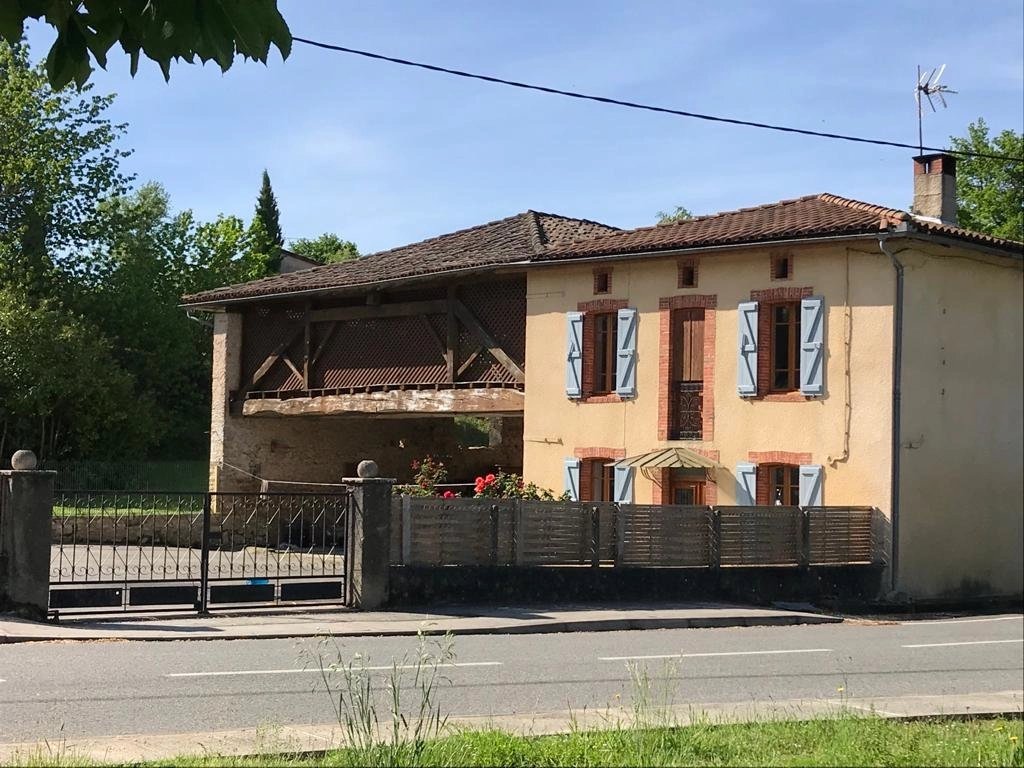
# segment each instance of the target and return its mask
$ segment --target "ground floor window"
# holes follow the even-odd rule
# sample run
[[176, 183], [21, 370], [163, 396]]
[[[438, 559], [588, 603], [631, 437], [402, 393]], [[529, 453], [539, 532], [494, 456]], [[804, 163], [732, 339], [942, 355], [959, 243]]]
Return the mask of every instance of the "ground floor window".
[[795, 506], [799, 505], [799, 469], [798, 465], [780, 464], [770, 464], [765, 466], [762, 474], [765, 478], [764, 491], [758, 493], [758, 503], [762, 505], [772, 505]]
[[610, 458], [593, 458], [584, 461], [581, 474], [583, 479], [582, 486], [580, 490], [580, 500], [595, 502], [614, 500], [614, 468], [606, 465], [615, 460]]

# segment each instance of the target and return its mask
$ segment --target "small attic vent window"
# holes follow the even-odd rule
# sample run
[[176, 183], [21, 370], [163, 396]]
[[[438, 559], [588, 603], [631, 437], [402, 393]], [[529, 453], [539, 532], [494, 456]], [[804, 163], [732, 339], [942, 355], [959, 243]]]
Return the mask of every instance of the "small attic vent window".
[[695, 260], [685, 260], [678, 263], [678, 277], [677, 288], [695, 288], [697, 285], [697, 265]]
[[787, 280], [792, 278], [792, 255], [784, 254], [786, 255], [773, 255], [771, 261], [771, 278], [774, 280]]
[[593, 290], [594, 294], [606, 294], [611, 292], [611, 270], [608, 269], [594, 270], [594, 277]]

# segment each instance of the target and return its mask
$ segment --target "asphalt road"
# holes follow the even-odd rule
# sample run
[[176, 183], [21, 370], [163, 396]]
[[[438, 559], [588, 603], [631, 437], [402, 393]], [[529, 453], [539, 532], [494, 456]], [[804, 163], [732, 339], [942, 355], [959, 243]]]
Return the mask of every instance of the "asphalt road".
[[[1007, 616], [884, 624], [853, 623], [811, 626], [522, 635], [461, 636], [454, 639], [455, 665], [442, 670], [452, 683], [439, 689], [443, 710], [452, 715], [504, 715], [601, 708], [629, 701], [635, 689], [629, 665], [645, 668], [656, 686], [669, 685], [674, 703], [721, 703], [753, 700], [834, 698], [841, 687], [849, 697], [988, 693], [1024, 690], [1024, 616]], [[326, 693], [316, 689], [319, 675], [303, 668], [318, 653], [315, 640], [238, 640], [224, 641], [35, 643], [0, 645], [0, 742], [148, 733], [181, 733], [245, 727], [330, 723], [335, 719]], [[344, 661], [360, 653], [380, 685], [392, 660], [415, 654], [416, 638], [349, 638], [342, 645]], [[409, 690], [404, 701], [411, 707], [418, 700]]]

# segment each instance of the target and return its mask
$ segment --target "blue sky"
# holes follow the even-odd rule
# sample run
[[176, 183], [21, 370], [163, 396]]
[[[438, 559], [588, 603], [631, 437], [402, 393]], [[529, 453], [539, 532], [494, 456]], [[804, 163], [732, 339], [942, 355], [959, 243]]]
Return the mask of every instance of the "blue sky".
[[[92, 79], [99, 91], [119, 94], [110, 117], [129, 123], [127, 167], [142, 180], [158, 180], [169, 190], [175, 208], [191, 208], [205, 220], [226, 212], [250, 220], [263, 168], [269, 169], [288, 239], [335, 231], [368, 253], [532, 209], [594, 219], [625, 228], [652, 224], [657, 211], [683, 205], [696, 213], [708, 213], [826, 191], [903, 209], [911, 202], [911, 151], [779, 134], [651, 114], [449, 77], [297, 45], [285, 63], [274, 51], [269, 66], [240, 61], [225, 75], [215, 66], [176, 65], [167, 85], [155, 64], [144, 60], [135, 80], [120, 49]], [[916, 66], [948, 65], [944, 81], [957, 91], [947, 110], [925, 114], [925, 145], [940, 146], [981, 115], [993, 129], [1024, 130], [1024, 4], [1017, 0], [848, 3], [832, 0], [733, 2], [472, 1], [360, 3], [325, 0], [281, 0], [279, 6], [295, 35], [450, 67], [685, 110], [915, 143], [917, 135], [913, 90]], [[53, 35], [36, 24], [28, 31], [35, 58], [44, 56]]]

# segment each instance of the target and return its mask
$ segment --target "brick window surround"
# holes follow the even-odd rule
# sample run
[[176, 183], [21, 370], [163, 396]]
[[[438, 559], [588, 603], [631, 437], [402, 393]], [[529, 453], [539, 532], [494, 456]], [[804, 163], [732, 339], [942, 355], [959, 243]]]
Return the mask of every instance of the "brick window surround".
[[703, 372], [704, 386], [702, 410], [702, 441], [712, 441], [714, 437], [714, 396], [716, 320], [717, 295], [683, 295], [679, 296], [663, 297], [659, 300], [660, 330], [658, 432], [659, 440], [669, 440], [670, 421], [671, 333], [671, 311], [679, 309], [704, 308], [704, 331]]
[[767, 506], [773, 503], [770, 498], [769, 487], [768, 466], [777, 464], [796, 466], [812, 463], [812, 453], [804, 452], [769, 451], [765, 452], [748, 452], [748, 460], [757, 465], [756, 474], [756, 505]]
[[625, 450], [606, 447], [586, 447], [574, 449], [574, 456], [581, 460], [579, 479], [579, 499], [588, 501], [592, 496], [592, 464], [593, 460], [612, 461], [625, 458]]
[[610, 393], [598, 395], [593, 394], [595, 385], [594, 378], [595, 332], [594, 323], [594, 313], [611, 313], [628, 307], [628, 301], [624, 299], [596, 299], [578, 303], [577, 310], [584, 314], [583, 323], [582, 376], [582, 395], [577, 402], [584, 403], [614, 403], [622, 401], [621, 397], [614, 393]]
[[[661, 469], [654, 487], [653, 504], [664, 505], [671, 504], [670, 491], [670, 469]], [[713, 470], [707, 473], [704, 490], [706, 506], [713, 506], [717, 504], [717, 495], [718, 487]], [[695, 448], [691, 450], [716, 462], [720, 460], [720, 450], [715, 450]]]
[[750, 299], [758, 302], [758, 326], [757, 395], [754, 399], [776, 402], [801, 402], [814, 399], [805, 395], [798, 390], [782, 393], [770, 393], [771, 365], [771, 309], [774, 304], [801, 300], [814, 295], [813, 287], [783, 287], [761, 290], [751, 290]]

